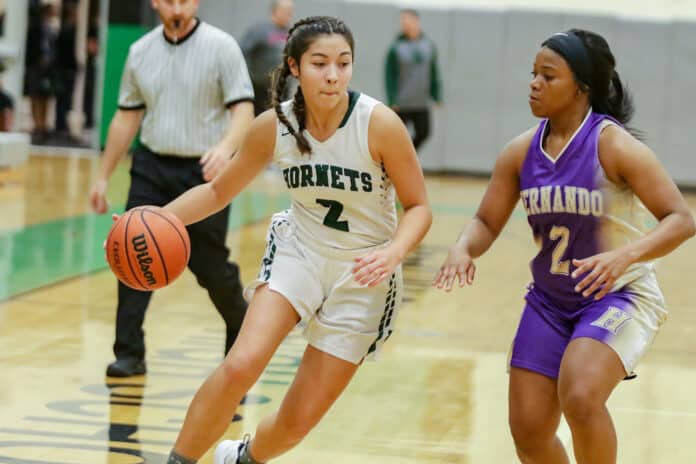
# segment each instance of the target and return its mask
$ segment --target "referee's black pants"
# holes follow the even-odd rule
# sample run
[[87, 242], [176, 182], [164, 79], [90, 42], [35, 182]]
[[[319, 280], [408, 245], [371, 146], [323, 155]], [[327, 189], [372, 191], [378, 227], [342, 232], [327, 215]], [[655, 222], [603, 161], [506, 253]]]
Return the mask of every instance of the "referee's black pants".
[[[229, 351], [238, 333], [245, 314], [247, 305], [243, 298], [238, 265], [228, 261], [229, 251], [225, 244], [228, 227], [229, 207], [187, 228], [191, 244], [191, 253], [188, 267], [195, 275], [199, 284], [206, 289], [213, 303], [226, 323], [225, 354]], [[204, 183], [198, 158], [187, 158], [159, 155], [145, 148], [139, 148], [133, 155], [131, 171], [131, 182], [126, 209], [144, 205], [163, 206], [192, 187]], [[143, 325], [146, 310], [153, 292], [135, 290], [118, 282], [118, 301], [116, 321], [116, 338], [113, 349], [117, 359], [130, 358], [145, 359], [145, 349]]]

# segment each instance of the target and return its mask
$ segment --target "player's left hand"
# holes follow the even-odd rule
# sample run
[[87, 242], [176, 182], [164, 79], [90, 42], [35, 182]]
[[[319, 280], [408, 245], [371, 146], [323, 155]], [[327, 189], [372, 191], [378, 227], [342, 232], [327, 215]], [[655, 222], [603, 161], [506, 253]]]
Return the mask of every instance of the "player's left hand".
[[232, 153], [220, 146], [217, 146], [207, 151], [200, 160], [202, 168], [203, 179], [207, 182], [211, 181], [222, 169], [225, 164], [231, 157]]
[[619, 250], [613, 250], [581, 259], [573, 259], [572, 262], [576, 268], [570, 276], [574, 279], [584, 275], [584, 278], [576, 284], [575, 291], [582, 294], [585, 298], [596, 292], [594, 299], [598, 300], [604, 297], [612, 288], [617, 279], [621, 276], [632, 262], [629, 254]]
[[389, 245], [372, 251], [365, 255], [355, 258], [355, 264], [352, 271], [357, 282], [364, 286], [373, 287], [379, 284], [386, 278], [392, 274], [401, 261], [396, 252]]

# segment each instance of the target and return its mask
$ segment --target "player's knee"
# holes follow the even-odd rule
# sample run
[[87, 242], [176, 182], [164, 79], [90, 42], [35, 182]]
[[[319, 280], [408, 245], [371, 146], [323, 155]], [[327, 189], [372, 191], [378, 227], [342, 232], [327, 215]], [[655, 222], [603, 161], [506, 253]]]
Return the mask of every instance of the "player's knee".
[[570, 424], [580, 424], [588, 422], [590, 419], [604, 408], [604, 403], [599, 397], [593, 389], [585, 385], [578, 384], [573, 386], [566, 392], [560, 395], [560, 400], [563, 413]]
[[237, 388], [244, 386], [246, 390], [250, 389], [258, 378], [263, 370], [264, 366], [261, 360], [257, 359], [252, 355], [230, 353], [225, 359], [221, 367], [222, 377], [225, 385], [230, 387]]
[[550, 418], [537, 414], [530, 413], [526, 414], [517, 414], [511, 413], [509, 419], [509, 425], [518, 454], [526, 456], [534, 454], [535, 450], [544, 449], [548, 444], [552, 442], [555, 436], [556, 426], [556, 422]]

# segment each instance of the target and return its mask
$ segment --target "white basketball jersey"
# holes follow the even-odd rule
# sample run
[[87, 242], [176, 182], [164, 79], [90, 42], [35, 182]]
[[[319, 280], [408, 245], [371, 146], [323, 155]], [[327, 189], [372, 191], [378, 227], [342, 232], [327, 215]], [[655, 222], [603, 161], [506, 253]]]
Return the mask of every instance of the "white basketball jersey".
[[[308, 131], [303, 132], [312, 147], [312, 154], [302, 154], [297, 147], [295, 139], [284, 125], [278, 121], [273, 162], [282, 170], [283, 177], [292, 199], [291, 213], [299, 239], [308, 246], [315, 242], [321, 246], [343, 249], [367, 248], [385, 243], [393, 237], [397, 223], [394, 188], [382, 166], [374, 161], [368, 148], [368, 127], [373, 108], [381, 102], [359, 92], [349, 91], [349, 108], [339, 127], [331, 137], [324, 142], [316, 141]], [[292, 100], [281, 104], [282, 110], [295, 129], [299, 126], [292, 110]]]
[[[599, 166], [597, 174], [599, 184], [602, 188], [605, 209], [600, 233], [602, 250], [614, 250], [645, 236], [654, 225], [654, 219], [647, 209], [628, 186], [620, 186], [615, 184], [608, 179], [603, 169]], [[613, 290], [617, 290], [644, 275], [651, 273], [654, 269], [656, 260], [633, 263], [614, 284]], [[600, 132], [606, 127], [615, 123], [610, 120], [603, 120], [600, 126]]]

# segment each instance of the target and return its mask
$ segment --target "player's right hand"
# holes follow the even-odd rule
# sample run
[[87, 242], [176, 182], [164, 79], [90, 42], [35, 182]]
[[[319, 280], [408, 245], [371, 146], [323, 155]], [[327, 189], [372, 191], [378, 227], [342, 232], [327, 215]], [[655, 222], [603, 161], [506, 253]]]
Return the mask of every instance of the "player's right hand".
[[107, 212], [110, 205], [106, 199], [106, 194], [108, 183], [106, 180], [98, 180], [93, 186], [90, 192], [90, 205], [93, 211], [99, 214], [103, 214]]
[[462, 287], [466, 284], [470, 286], [473, 282], [475, 274], [475, 265], [468, 253], [462, 250], [455, 244], [450, 250], [447, 257], [433, 280], [432, 285], [440, 290], [444, 288], [447, 292], [451, 291], [456, 277], [460, 287]]

